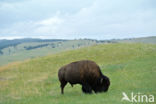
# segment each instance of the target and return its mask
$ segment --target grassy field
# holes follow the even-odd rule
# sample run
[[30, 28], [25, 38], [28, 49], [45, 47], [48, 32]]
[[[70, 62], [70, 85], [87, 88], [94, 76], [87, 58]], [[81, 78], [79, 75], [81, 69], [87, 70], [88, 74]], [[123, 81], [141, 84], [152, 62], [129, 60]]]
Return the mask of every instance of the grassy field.
[[[156, 45], [133, 43], [134, 44], [115, 43], [117, 44], [112, 44], [96, 45], [89, 47], [79, 49], [70, 51], [68, 51], [57, 54], [39, 58], [32, 59], [21, 63], [14, 63], [10, 65], [6, 66], [0, 68], [0, 104], [122, 104], [130, 104], [130, 102], [125, 101], [121, 101], [122, 96], [122, 92], [126, 92], [128, 95], [132, 92], [137, 93], [139, 92], [143, 94], [151, 94], [156, 96], [156, 80], [155, 82], [156, 76]], [[60, 94], [60, 87], [57, 75], [58, 70], [61, 66], [74, 61], [81, 60], [83, 59], [87, 59], [95, 61], [100, 67], [103, 73], [109, 77], [111, 82], [110, 88], [107, 93], [91, 94], [92, 95], [82, 93], [80, 85], [76, 85], [72, 88], [69, 84], [64, 88], [65, 94], [63, 95]]]

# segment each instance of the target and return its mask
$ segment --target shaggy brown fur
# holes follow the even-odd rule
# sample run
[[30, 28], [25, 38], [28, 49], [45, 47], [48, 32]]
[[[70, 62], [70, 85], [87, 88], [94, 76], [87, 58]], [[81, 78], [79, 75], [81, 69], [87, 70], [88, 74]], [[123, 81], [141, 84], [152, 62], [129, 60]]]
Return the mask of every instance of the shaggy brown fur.
[[79, 61], [73, 62], [64, 66], [60, 68], [58, 74], [59, 80], [61, 84], [61, 91], [62, 95], [64, 93], [63, 90], [65, 86], [67, 83], [68, 81], [73, 87], [73, 84], [81, 84], [82, 86], [82, 91], [86, 93], [92, 93], [92, 90], [94, 90], [94, 92], [98, 92], [107, 91], [110, 84], [109, 79], [108, 77], [104, 76], [101, 72], [99, 67], [95, 62], [87, 60], [83, 60]]

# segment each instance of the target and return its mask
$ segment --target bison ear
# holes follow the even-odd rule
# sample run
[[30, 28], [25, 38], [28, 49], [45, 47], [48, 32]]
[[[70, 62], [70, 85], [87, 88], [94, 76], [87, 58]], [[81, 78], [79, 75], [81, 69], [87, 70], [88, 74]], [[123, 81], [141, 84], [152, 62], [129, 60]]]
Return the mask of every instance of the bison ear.
[[103, 82], [103, 78], [101, 78], [100, 81], [101, 85]]

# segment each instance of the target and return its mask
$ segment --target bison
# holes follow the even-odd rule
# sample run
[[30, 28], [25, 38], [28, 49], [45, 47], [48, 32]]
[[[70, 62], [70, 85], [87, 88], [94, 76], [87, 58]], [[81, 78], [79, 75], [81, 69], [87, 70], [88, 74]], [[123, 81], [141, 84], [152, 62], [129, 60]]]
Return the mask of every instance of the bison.
[[93, 90], [95, 93], [100, 92], [106, 92], [108, 89], [110, 85], [110, 81], [108, 77], [102, 74], [102, 73], [99, 67], [95, 62], [88, 60], [83, 60], [79, 61], [73, 62], [64, 66], [59, 69], [58, 74], [59, 79], [61, 86], [60, 84], [61, 90], [62, 95], [64, 93], [64, 89], [65, 85], [69, 82], [73, 88], [74, 83], [75, 84], [81, 84], [82, 86], [82, 91], [85, 93], [92, 93]]

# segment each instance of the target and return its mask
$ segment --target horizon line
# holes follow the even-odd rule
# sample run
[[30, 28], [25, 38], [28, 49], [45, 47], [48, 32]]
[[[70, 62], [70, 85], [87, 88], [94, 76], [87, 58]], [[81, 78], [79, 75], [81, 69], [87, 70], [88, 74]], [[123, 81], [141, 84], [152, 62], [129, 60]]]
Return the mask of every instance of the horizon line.
[[111, 40], [116, 39], [114, 40], [121, 39], [127, 39], [140, 38], [154, 37], [156, 37], [156, 36], [152, 35], [154, 36], [141, 36], [131, 37], [127, 37], [113, 38], [102, 39], [92, 38], [88, 38], [84, 37], [80, 38], [53, 38], [38, 36], [40, 37], [35, 36], [37, 37], [27, 37], [21, 36], [23, 37], [17, 36], [10, 36], [0, 37], [0, 40], [9, 40], [22, 39], [46, 39], [44, 40], [48, 39], [51, 40], [49, 39], [54, 39], [67, 40], [73, 40], [86, 39], [99, 40]]

